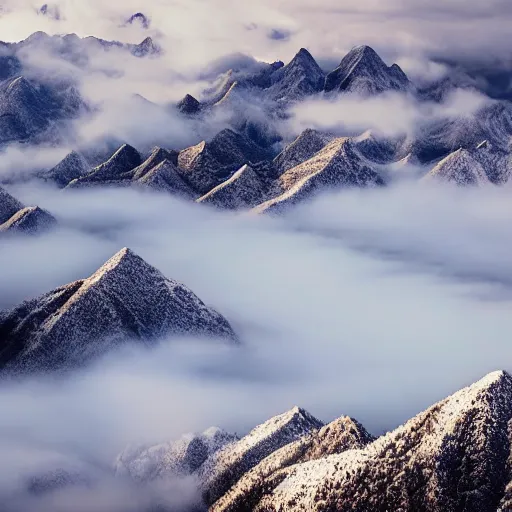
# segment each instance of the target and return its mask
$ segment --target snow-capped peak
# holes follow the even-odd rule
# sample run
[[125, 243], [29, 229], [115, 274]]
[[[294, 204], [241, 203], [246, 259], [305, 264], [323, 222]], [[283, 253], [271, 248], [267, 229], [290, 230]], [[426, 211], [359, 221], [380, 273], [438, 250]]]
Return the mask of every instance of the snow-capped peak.
[[353, 48], [342, 60], [339, 66], [326, 76], [324, 91], [329, 92], [333, 91], [340, 92], [348, 92], [357, 93], [363, 95], [371, 95], [391, 90], [404, 91], [410, 87], [409, 81], [398, 65], [387, 66], [376, 52], [371, 47], [363, 45]]

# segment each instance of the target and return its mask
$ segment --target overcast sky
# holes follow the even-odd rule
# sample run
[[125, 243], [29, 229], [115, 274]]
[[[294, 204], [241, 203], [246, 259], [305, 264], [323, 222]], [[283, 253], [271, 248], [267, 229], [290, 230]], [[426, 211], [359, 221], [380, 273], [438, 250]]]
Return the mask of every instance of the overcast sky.
[[6, 0], [6, 10], [12, 9], [12, 14], [4, 15], [0, 23], [2, 38], [13, 40], [24, 38], [37, 29], [52, 33], [75, 32], [81, 35], [95, 35], [100, 37], [134, 41], [140, 40], [147, 35], [140, 27], [120, 28], [122, 22], [135, 12], [141, 11], [152, 18], [152, 34], [161, 34], [164, 43], [176, 64], [182, 67], [193, 66], [230, 52], [241, 51], [265, 60], [290, 59], [300, 47], [308, 47], [319, 60], [336, 62], [353, 46], [359, 44], [371, 44], [387, 58], [396, 59], [427, 57], [461, 57], [491, 61], [499, 59], [510, 62], [509, 34], [512, 17], [512, 4], [507, 0], [490, 0], [483, 2], [472, 0], [341, 0], [265, 0], [249, 3], [232, 0], [154, 0], [147, 2], [131, 0], [120, 2], [61, 0], [53, 3], [60, 6], [62, 19], [58, 22], [35, 14], [42, 1], [24, 0]]

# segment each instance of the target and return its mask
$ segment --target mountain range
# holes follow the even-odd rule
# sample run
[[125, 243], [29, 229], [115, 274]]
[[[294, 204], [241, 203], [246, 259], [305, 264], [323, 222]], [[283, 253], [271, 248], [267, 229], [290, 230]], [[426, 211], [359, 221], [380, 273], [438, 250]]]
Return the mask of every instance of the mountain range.
[[[356, 46], [332, 69], [323, 69], [307, 49], [301, 48], [289, 62], [262, 63], [250, 58], [228, 59], [231, 66], [207, 65], [199, 78], [206, 85], [197, 98], [189, 94], [171, 104], [156, 104], [138, 96], [145, 108], [152, 108], [197, 133], [197, 138], [181, 146], [173, 141], [132, 145], [115, 134], [91, 148], [76, 138], [74, 128], [84, 116], [92, 120], [102, 108], [85, 100], [77, 74], [90, 71], [115, 79], [119, 77], [113, 69], [104, 69], [102, 56], [133, 60], [142, 70], [149, 59], [163, 59], [166, 54], [156, 38], [148, 37], [136, 45], [71, 34], [54, 36], [39, 32], [18, 43], [0, 43], [0, 151], [21, 150], [29, 164], [29, 149], [67, 149], [66, 157], [28, 175], [15, 168], [0, 175], [0, 244], [9, 243], [25, 235], [44, 236], [59, 227], [59, 217], [36, 205], [26, 205], [14, 197], [17, 182], [32, 180], [70, 195], [97, 188], [131, 187], [194, 203], [196, 207], [279, 215], [327, 190], [382, 188], [394, 183], [392, 168], [413, 169], [423, 187], [432, 182], [465, 187], [496, 187], [508, 184], [512, 173], [512, 105], [507, 92], [480, 78], [477, 71], [449, 64], [445, 75], [427, 85], [414, 83], [397, 64], [387, 63], [369, 46]], [[243, 436], [216, 427], [152, 445], [129, 446], [117, 457], [111, 477], [141, 486], [185, 478], [196, 484], [202, 509], [214, 512], [321, 512], [483, 512], [512, 511], [512, 377], [500, 370], [446, 398], [389, 433], [375, 438], [358, 420], [344, 415], [326, 424], [298, 406], [271, 418]], [[166, 340], [201, 338], [210, 343], [244, 344], [229, 320], [184, 285], [168, 277], [125, 246], [89, 276], [78, 275], [71, 281], [0, 313], [0, 377], [79, 370], [118, 348], [132, 345], [149, 349]], [[370, 129], [347, 133], [306, 125], [291, 134], [282, 127], [292, 126], [299, 107], [313, 108], [317, 101], [334, 109], [338, 101], [384, 101], [399, 97], [438, 114], [420, 120], [411, 132], [389, 135]], [[93, 481], [86, 472], [57, 467], [31, 479], [30, 492], [42, 493]], [[453, 95], [462, 92], [483, 100], [471, 115], [462, 115], [447, 107]], [[64, 62], [73, 72], [38, 75], [34, 64], [42, 56]], [[137, 12], [121, 23], [150, 30], [151, 19]], [[37, 11], [57, 23], [66, 15], [49, 3]]]
[[[360, 46], [351, 50], [334, 70], [325, 72], [306, 49], [301, 49], [287, 65], [282, 62], [243, 64], [213, 77], [199, 99], [188, 94], [174, 106], [155, 107], [174, 111], [186, 123], [205, 123], [219, 115], [227, 116], [230, 126], [190, 147], [173, 147], [135, 148], [129, 144], [121, 144], [109, 154], [77, 146], [55, 167], [37, 170], [32, 176], [67, 190], [95, 186], [133, 186], [151, 189], [214, 207], [278, 213], [327, 189], [385, 186], [391, 181], [388, 165], [411, 165], [420, 169], [425, 181], [450, 182], [457, 185], [502, 185], [508, 182], [512, 169], [512, 105], [508, 100], [487, 99], [473, 116], [450, 114], [421, 121], [414, 132], [390, 137], [373, 131], [343, 137], [308, 127], [293, 140], [284, 140], [274, 128], [293, 117], [293, 106], [312, 99], [325, 102], [335, 101], [342, 96], [364, 99], [391, 94], [412, 98], [420, 104], [441, 104], [453, 91], [468, 90], [484, 95], [479, 83], [459, 68], [427, 88], [414, 84], [396, 64], [388, 66], [371, 47]], [[142, 58], [161, 58], [161, 52], [151, 39], [134, 46], [91, 38], [82, 39], [74, 35], [54, 36], [37, 33], [18, 43], [5, 43], [0, 88], [0, 144], [59, 144], [67, 130], [66, 125], [84, 114], [93, 115], [96, 107], [85, 102], [73, 80], [27, 79], [22, 73], [30, 70], [26, 55], [42, 49], [79, 67], [88, 66], [95, 52], [119, 51]], [[145, 23], [146, 17], [136, 14], [131, 21]], [[5, 184], [17, 180], [15, 172], [4, 179]]]
[[[273, 511], [319, 511], [490, 512], [511, 510], [511, 443], [509, 425], [512, 415], [512, 377], [503, 371], [497, 371], [431, 406], [394, 430], [375, 438], [355, 419], [345, 416], [325, 424], [298, 406], [263, 423], [244, 436], [229, 433], [217, 428], [211, 428], [201, 434], [188, 434], [177, 440], [155, 445], [131, 446], [118, 456], [113, 469], [117, 478], [136, 481], [138, 485], [169, 481], [175, 478], [192, 477], [197, 484], [205, 510], [212, 512]], [[79, 485], [88, 476], [84, 474], [64, 478], [67, 486]], [[53, 468], [49, 474], [66, 474], [62, 468]]]

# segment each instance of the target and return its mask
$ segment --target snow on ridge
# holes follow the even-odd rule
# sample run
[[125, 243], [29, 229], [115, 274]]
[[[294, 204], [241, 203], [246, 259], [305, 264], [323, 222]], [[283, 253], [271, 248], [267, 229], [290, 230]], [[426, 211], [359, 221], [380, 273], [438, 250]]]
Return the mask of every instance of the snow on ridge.
[[239, 441], [229, 444], [209, 458], [201, 468], [201, 477], [205, 500], [208, 504], [212, 504], [216, 501], [226, 492], [248, 471], [258, 464], [265, 458], [280, 448], [293, 442], [322, 427], [324, 424], [299, 407], [295, 407], [288, 411], [272, 418], [255, 428]]
[[490, 183], [486, 173], [482, 164], [475, 159], [468, 150], [462, 148], [450, 154], [440, 162], [427, 174], [426, 179], [430, 179], [434, 178], [454, 183], [461, 186], [486, 184]]
[[[507, 436], [507, 425], [512, 415], [512, 379], [505, 371], [491, 372], [480, 380], [432, 406], [393, 431], [379, 438], [363, 449], [352, 450], [288, 467], [273, 477], [276, 483], [273, 491], [262, 499], [257, 510], [277, 511], [288, 504], [287, 510], [322, 510], [322, 506], [342, 498], [346, 487], [347, 499], [359, 488], [361, 475], [368, 469], [369, 485], [376, 485], [371, 476], [388, 479], [388, 486], [403, 485], [404, 471], [412, 465], [422, 468], [426, 475], [430, 475], [425, 484], [425, 492], [434, 494], [455, 492], [445, 481], [443, 475], [451, 462], [449, 457], [457, 457], [457, 451], [451, 451], [450, 447], [455, 443], [463, 443], [460, 449], [477, 451], [471, 455], [473, 464], [488, 464], [486, 457], [492, 455], [494, 464], [504, 464], [509, 452], [504, 445], [502, 453], [494, 453], [492, 442], [487, 440], [487, 436], [499, 439]], [[371, 503], [388, 502], [386, 497], [370, 494]], [[367, 503], [366, 498], [356, 495], [362, 506]], [[466, 441], [465, 429], [470, 429], [471, 437]], [[495, 432], [497, 421], [503, 431]], [[497, 470], [490, 466], [488, 470]]]

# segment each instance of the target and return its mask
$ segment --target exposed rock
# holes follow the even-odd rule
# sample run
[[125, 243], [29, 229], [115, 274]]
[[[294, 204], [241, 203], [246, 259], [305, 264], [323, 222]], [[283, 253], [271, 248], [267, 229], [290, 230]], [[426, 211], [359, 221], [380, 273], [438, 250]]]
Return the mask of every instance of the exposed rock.
[[302, 48], [295, 56], [290, 63], [274, 72], [271, 76], [272, 85], [265, 93], [265, 97], [277, 101], [286, 101], [284, 102], [296, 101], [317, 93], [321, 91], [325, 80], [325, 75], [312, 56], [306, 49]]
[[134, 180], [138, 180], [142, 178], [152, 170], [152, 169], [166, 160], [175, 165], [178, 163], [178, 151], [171, 151], [157, 147], [155, 147], [152, 151], [150, 156], [139, 166], [129, 172], [127, 176], [123, 176], [123, 178], [129, 178]]
[[22, 65], [20, 61], [16, 56], [10, 55], [0, 55], [0, 81], [6, 80], [14, 77], [22, 73]]
[[225, 129], [220, 132], [208, 143], [210, 152], [220, 165], [226, 168], [230, 167], [236, 170], [246, 163], [257, 163], [268, 159], [271, 155], [270, 151], [259, 146], [246, 137], [229, 129]]
[[141, 12], [138, 12], [134, 14], [125, 22], [130, 25], [139, 24], [142, 28], [146, 29], [150, 29], [151, 22], [149, 18]]
[[132, 47], [131, 50], [132, 55], [139, 57], [157, 56], [162, 53], [162, 49], [159, 45], [155, 43], [151, 37], [148, 37], [139, 44]]
[[478, 144], [476, 148], [471, 151], [471, 155], [475, 160], [481, 164], [489, 180], [496, 185], [502, 185], [508, 182], [512, 174], [512, 154], [509, 149], [497, 148], [487, 140], [485, 140]]
[[72, 118], [78, 114], [81, 106], [81, 100], [75, 97], [77, 91], [72, 88], [67, 88], [61, 91], [54, 90], [44, 86], [37, 86], [22, 76], [7, 80], [0, 84], [0, 143], [6, 143], [16, 141], [29, 141], [43, 134], [52, 128], [52, 124], [60, 120]]
[[379, 164], [387, 164], [395, 160], [395, 156], [400, 150], [400, 148], [404, 141], [404, 137], [389, 137], [379, 136], [370, 130], [368, 130], [361, 135], [353, 138], [354, 144], [360, 154], [370, 161]]
[[245, 165], [230, 178], [216, 187], [205, 195], [196, 200], [201, 203], [208, 204], [224, 209], [231, 209], [235, 210], [252, 208], [264, 200], [267, 190], [256, 172], [249, 165]]
[[204, 141], [195, 146], [186, 149], [180, 152], [178, 159], [179, 168], [183, 178], [202, 196], [213, 189], [234, 172], [247, 163], [256, 163], [268, 159], [269, 155], [268, 151], [258, 146], [246, 137], [226, 128], [220, 132], [209, 142]]
[[[413, 138], [405, 143], [401, 149], [400, 159], [410, 152], [423, 163], [435, 162], [447, 156], [455, 150], [461, 148], [471, 151], [482, 141], [487, 140], [495, 153], [510, 153], [510, 146], [512, 134], [512, 106], [509, 101], [486, 103], [472, 115], [460, 116], [448, 116], [444, 118], [425, 122], [418, 127]], [[496, 183], [500, 182], [500, 171], [496, 171]]]
[[228, 491], [240, 478], [267, 457], [277, 450], [307, 435], [323, 426], [321, 422], [302, 409], [296, 407], [281, 415], [275, 417], [257, 427], [239, 441], [228, 445], [208, 459], [201, 468], [200, 473], [205, 503], [212, 504]]
[[192, 199], [195, 195], [194, 191], [189, 186], [182, 178], [176, 166], [168, 160], [165, 160], [154, 167], [142, 177], [137, 180], [136, 183], [155, 190], [172, 194], [187, 199]]
[[207, 142], [203, 141], [196, 145], [185, 149], [180, 152], [178, 158], [178, 163], [181, 176], [184, 178], [199, 195], [203, 195], [217, 186], [221, 182], [221, 178], [215, 173], [222, 172], [222, 167], [211, 154], [208, 147]]
[[178, 102], [177, 107], [179, 112], [185, 115], [191, 116], [197, 114], [201, 109], [201, 105], [199, 101], [188, 93], [183, 99]]
[[329, 142], [333, 140], [334, 136], [311, 129], [306, 129], [274, 159], [274, 163], [276, 168], [280, 174], [308, 160], [325, 147]]

